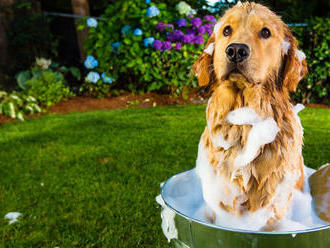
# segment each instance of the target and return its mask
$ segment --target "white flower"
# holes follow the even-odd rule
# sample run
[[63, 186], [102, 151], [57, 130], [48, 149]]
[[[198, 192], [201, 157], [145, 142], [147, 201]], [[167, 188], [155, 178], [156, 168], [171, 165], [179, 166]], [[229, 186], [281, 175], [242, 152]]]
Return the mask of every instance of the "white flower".
[[44, 58], [36, 58], [36, 62], [37, 66], [38, 66], [45, 70], [49, 68], [50, 64], [52, 63], [51, 59], [48, 60]]
[[192, 9], [190, 5], [183, 1], [179, 2], [176, 6], [177, 11], [178, 10], [181, 15], [186, 14], [187, 14], [192, 11]]

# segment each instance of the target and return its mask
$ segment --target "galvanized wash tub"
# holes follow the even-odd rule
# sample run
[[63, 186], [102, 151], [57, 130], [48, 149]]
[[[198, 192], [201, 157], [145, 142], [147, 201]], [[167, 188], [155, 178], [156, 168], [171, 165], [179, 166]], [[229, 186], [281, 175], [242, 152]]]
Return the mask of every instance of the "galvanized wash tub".
[[[196, 184], [196, 175], [194, 170], [189, 170], [177, 174], [166, 181], [161, 189], [161, 199], [163, 207], [162, 215], [166, 209], [167, 213], [165, 227], [163, 226], [164, 233], [170, 230], [170, 234], [165, 234], [170, 241], [173, 247], [198, 248], [277, 248], [330, 248], [330, 225], [325, 225], [317, 228], [285, 232], [259, 232], [228, 228], [204, 222], [198, 219], [191, 217], [189, 211], [183, 211], [180, 209], [198, 208], [197, 204], [201, 201], [200, 196], [202, 198], [201, 185]], [[197, 192], [196, 197], [188, 202], [182, 201], [183, 203], [173, 202], [173, 194], [178, 194], [175, 199], [180, 199], [181, 194], [184, 200], [185, 195], [190, 193], [186, 190]], [[178, 190], [172, 191], [173, 184]], [[164, 216], [162, 216], [164, 224]], [[180, 193], [180, 187], [182, 190]]]

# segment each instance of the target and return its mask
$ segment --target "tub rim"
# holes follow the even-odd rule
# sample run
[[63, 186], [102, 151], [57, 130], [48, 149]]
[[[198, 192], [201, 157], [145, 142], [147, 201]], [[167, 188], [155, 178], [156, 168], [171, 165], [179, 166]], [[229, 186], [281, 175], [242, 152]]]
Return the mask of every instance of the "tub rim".
[[178, 173], [168, 178], [164, 183], [161, 188], [161, 196], [166, 206], [168, 207], [177, 214], [189, 221], [195, 222], [202, 225], [212, 228], [222, 230], [241, 233], [255, 234], [268, 235], [293, 235], [305, 233], [309, 233], [323, 230], [330, 229], [330, 224], [328, 225], [323, 226], [315, 228], [311, 228], [302, 230], [292, 231], [282, 232], [284, 231], [278, 232], [253, 231], [242, 229], [236, 229], [222, 226], [204, 222], [195, 218], [190, 217], [183, 213], [175, 209], [172, 205], [168, 203], [164, 197], [164, 190], [169, 181], [175, 177], [179, 176], [179, 175], [193, 170], [196, 168], [192, 168], [185, 170]]

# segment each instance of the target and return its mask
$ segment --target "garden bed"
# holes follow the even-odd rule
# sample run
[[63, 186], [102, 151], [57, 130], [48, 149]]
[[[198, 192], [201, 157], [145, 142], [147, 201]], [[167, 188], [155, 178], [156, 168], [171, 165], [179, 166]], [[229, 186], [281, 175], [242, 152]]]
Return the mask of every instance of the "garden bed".
[[[207, 102], [207, 98], [202, 97], [198, 93], [196, 89], [195, 91], [191, 91], [184, 97], [180, 96], [176, 97], [166, 94], [149, 93], [141, 94], [132, 94], [128, 92], [124, 92], [118, 96], [108, 97], [99, 99], [97, 98], [83, 96], [79, 96], [73, 97], [65, 101], [62, 101], [47, 109], [47, 113], [55, 113], [59, 114], [61, 113], [82, 112], [96, 110], [105, 110], [129, 108], [138, 108], [162, 106], [182, 105], [191, 104], [203, 104]], [[305, 105], [306, 107], [317, 108], [324, 108], [329, 109], [330, 107], [329, 105], [311, 103]], [[4, 115], [0, 115], [0, 124], [14, 121], [18, 121], [16, 120]], [[40, 116], [42, 114], [38, 113], [33, 115], [27, 116], [27, 119], [32, 119]]]
[[[184, 97], [180, 96], [176, 97], [170, 95], [164, 94], [151, 93], [139, 94], [134, 95], [128, 92], [124, 92], [118, 96], [108, 97], [99, 99], [91, 97], [87, 97], [81, 96], [73, 97], [65, 101], [62, 101], [47, 109], [47, 113], [60, 113], [81, 112], [95, 110], [107, 110], [114, 109], [133, 108], [150, 107], [163, 106], [174, 105], [197, 104], [201, 104], [206, 103], [206, 100], [202, 97], [198, 95], [197, 91], [191, 91]], [[13, 121], [17, 120], [0, 114], [0, 124]], [[38, 113], [27, 117], [29, 119], [37, 117], [42, 115]]]

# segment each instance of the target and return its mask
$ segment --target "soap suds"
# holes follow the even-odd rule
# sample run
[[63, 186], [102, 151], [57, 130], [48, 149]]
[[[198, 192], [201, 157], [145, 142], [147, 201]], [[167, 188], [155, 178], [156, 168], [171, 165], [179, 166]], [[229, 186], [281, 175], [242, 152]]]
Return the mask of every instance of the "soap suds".
[[298, 103], [297, 105], [293, 106], [293, 110], [296, 115], [301, 111], [306, 108], [305, 107], [303, 104]]
[[163, 198], [160, 196], [162, 195], [158, 195], [156, 198], [156, 202], [162, 207], [161, 216], [162, 220], [162, 224], [161, 224], [163, 232], [169, 243], [173, 238], [178, 238], [178, 232], [175, 225], [174, 219], [176, 214], [175, 213], [175, 212], [165, 205]]
[[279, 130], [277, 125], [273, 118], [269, 118], [262, 120], [253, 109], [246, 107], [240, 108], [233, 111], [229, 112], [227, 116], [227, 120], [231, 123], [235, 125], [252, 125], [252, 128], [249, 133], [246, 145], [241, 153], [239, 153], [235, 160], [235, 166], [240, 167], [245, 166], [255, 159], [261, 146], [271, 143], [275, 138]]
[[239, 108], [233, 111], [229, 112], [227, 116], [227, 120], [231, 123], [235, 125], [252, 125], [257, 122], [259, 122], [262, 120], [253, 109], [246, 107], [242, 107], [244, 108]]
[[306, 59], [306, 56], [304, 52], [300, 50], [297, 49], [296, 51], [296, 55], [299, 61], [300, 62], [301, 62]]
[[18, 217], [22, 216], [22, 214], [18, 212], [11, 212], [7, 213], [4, 217], [4, 218], [9, 220], [9, 224], [11, 224], [18, 221]]
[[204, 200], [208, 203], [211, 209], [219, 209], [219, 199], [223, 199], [222, 195], [227, 195], [228, 197], [222, 201], [224, 205], [232, 206], [235, 198], [240, 196], [240, 190], [236, 185], [232, 184], [228, 185], [223, 175], [219, 174], [215, 174], [213, 167], [209, 163], [204, 145], [202, 140], [200, 140], [197, 159], [196, 164], [196, 171], [201, 179], [202, 188], [203, 192], [203, 196]]
[[208, 47], [205, 49], [204, 48], [204, 52], [210, 55], [212, 55], [214, 50], [214, 43], [210, 43]]
[[288, 54], [288, 50], [290, 49], [291, 45], [287, 40], [285, 40], [281, 43], [281, 47], [284, 54]]
[[216, 37], [217, 35], [219, 30], [223, 22], [224, 21], [219, 21], [214, 27], [213, 33], [214, 31], [215, 35]]

